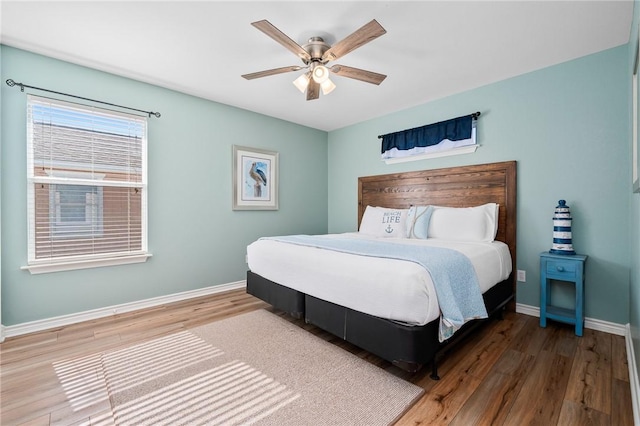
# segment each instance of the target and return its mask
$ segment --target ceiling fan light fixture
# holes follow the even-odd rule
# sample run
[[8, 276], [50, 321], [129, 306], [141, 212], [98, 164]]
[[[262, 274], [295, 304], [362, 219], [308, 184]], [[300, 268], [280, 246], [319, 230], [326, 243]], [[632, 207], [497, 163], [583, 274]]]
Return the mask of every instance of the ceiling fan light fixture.
[[323, 65], [318, 65], [314, 67], [312, 72], [312, 76], [315, 82], [321, 84], [326, 81], [329, 77], [329, 72], [328, 68]]
[[341, 40], [331, 46], [324, 41], [323, 37], [317, 36], [309, 38], [307, 44], [300, 45], [293, 40], [267, 20], [259, 20], [250, 24], [293, 53], [303, 62], [305, 66], [287, 66], [241, 75], [248, 80], [297, 71], [304, 69], [308, 70], [297, 78], [292, 82], [302, 93], [306, 93], [306, 100], [311, 101], [319, 98], [321, 88], [325, 96], [335, 90], [336, 86], [328, 77], [333, 74], [378, 85], [385, 79], [386, 75], [356, 68], [339, 65], [326, 66], [329, 62], [334, 61], [386, 33], [385, 29], [374, 19]]
[[299, 91], [303, 93], [305, 92], [310, 80], [309, 72], [306, 73], [301, 75], [293, 81], [293, 83]]
[[321, 86], [322, 91], [323, 95], [327, 95], [333, 91], [336, 87], [336, 86], [328, 77], [325, 81], [320, 84]]

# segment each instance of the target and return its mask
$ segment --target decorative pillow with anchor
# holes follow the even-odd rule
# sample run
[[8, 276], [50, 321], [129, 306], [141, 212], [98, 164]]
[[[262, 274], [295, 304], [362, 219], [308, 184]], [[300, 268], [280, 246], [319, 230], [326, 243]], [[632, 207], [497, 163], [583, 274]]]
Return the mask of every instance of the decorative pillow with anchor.
[[408, 209], [395, 209], [380, 207], [367, 206], [360, 225], [359, 232], [365, 234], [379, 237], [402, 238], [407, 238], [407, 221]]

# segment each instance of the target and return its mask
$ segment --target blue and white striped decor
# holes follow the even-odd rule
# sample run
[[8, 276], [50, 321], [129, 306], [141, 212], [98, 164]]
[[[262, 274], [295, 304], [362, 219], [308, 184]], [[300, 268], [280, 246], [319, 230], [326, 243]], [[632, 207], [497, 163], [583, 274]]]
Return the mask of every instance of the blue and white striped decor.
[[566, 200], [559, 200], [553, 219], [553, 244], [552, 249], [548, 252], [555, 254], [568, 255], [572, 255], [576, 254], [572, 245], [572, 232], [571, 228], [572, 224], [572, 219], [569, 208], [566, 204]]

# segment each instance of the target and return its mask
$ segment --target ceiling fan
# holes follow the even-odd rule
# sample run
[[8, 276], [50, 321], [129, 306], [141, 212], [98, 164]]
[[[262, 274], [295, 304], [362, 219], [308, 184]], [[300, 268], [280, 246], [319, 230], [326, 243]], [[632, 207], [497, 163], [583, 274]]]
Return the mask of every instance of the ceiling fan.
[[293, 83], [303, 94], [306, 90], [306, 100], [318, 99], [320, 88], [325, 96], [337, 87], [329, 78], [330, 72], [336, 75], [350, 78], [378, 85], [385, 79], [386, 75], [342, 65], [326, 66], [328, 62], [333, 61], [386, 33], [385, 29], [374, 19], [332, 46], [328, 45], [322, 37], [311, 37], [305, 45], [301, 46], [269, 22], [265, 20], [253, 22], [252, 25], [295, 54], [302, 60], [305, 66], [288, 66], [242, 75], [245, 79], [249, 80], [289, 72], [293, 72], [305, 69], [309, 70], [296, 79]]

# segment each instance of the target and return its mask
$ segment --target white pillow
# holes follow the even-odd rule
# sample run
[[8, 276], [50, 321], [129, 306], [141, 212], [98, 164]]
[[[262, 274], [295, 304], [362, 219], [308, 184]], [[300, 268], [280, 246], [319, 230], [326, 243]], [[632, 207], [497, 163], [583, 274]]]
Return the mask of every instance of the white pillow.
[[417, 239], [428, 239], [428, 227], [433, 210], [433, 206], [427, 205], [429, 206], [411, 206], [408, 212], [407, 223], [407, 237]]
[[489, 242], [494, 241], [497, 233], [498, 217], [498, 213], [499, 205], [495, 203], [490, 203], [479, 206], [464, 208], [441, 207], [435, 206], [429, 223], [428, 232], [428, 238], [462, 241]]
[[385, 237], [406, 238], [407, 230], [406, 226], [408, 209], [394, 209], [379, 207], [367, 206], [364, 213], [360, 226], [359, 231], [364, 234], [380, 237]]

